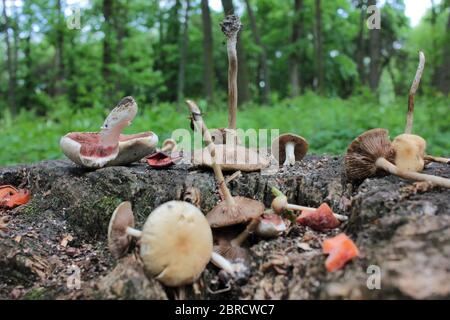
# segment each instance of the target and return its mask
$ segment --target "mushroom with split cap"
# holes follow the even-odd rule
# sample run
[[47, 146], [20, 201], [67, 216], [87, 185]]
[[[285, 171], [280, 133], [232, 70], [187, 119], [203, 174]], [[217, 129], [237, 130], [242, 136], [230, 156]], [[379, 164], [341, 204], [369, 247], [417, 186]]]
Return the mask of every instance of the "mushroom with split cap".
[[255, 233], [259, 236], [266, 238], [272, 238], [277, 237], [287, 230], [287, 226], [285, 222], [281, 216], [272, 212], [265, 212], [261, 217], [260, 221], [256, 229]]
[[29, 190], [25, 189], [18, 189], [13, 186], [9, 185], [0, 186], [0, 208], [12, 209], [16, 207], [27, 203], [31, 198], [31, 194]]
[[321, 204], [318, 208], [307, 207], [293, 204], [289, 204], [286, 196], [281, 191], [274, 187], [272, 187], [272, 193], [275, 197], [272, 203], [272, 208], [274, 212], [280, 215], [286, 210], [297, 211], [301, 211], [301, 214], [295, 218], [296, 222], [302, 225], [308, 226], [315, 230], [321, 231], [338, 227], [342, 221], [348, 220], [348, 216], [333, 213], [330, 207], [325, 203]]
[[272, 145], [272, 154], [278, 162], [284, 166], [289, 165], [294, 165], [296, 161], [299, 161], [304, 158], [308, 150], [308, 142], [303, 137], [289, 133], [280, 135], [280, 136], [273, 140]]
[[69, 133], [60, 139], [60, 146], [65, 155], [71, 160], [79, 165], [90, 168], [101, 168], [107, 166], [126, 165], [139, 160], [151, 153], [157, 144], [158, 138], [156, 134], [152, 132], [146, 132], [127, 135], [121, 134], [122, 130], [130, 124], [136, 115], [138, 107], [135, 101], [132, 97], [124, 97], [111, 112], [105, 120], [100, 132], [75, 132]]
[[143, 262], [146, 273], [154, 277], [167, 286], [176, 287], [192, 283], [198, 278], [212, 257], [213, 247], [212, 232], [207, 220], [201, 211], [190, 203], [179, 201], [170, 201], [159, 206], [149, 215], [141, 231], [134, 229], [134, 218], [130, 202], [124, 202], [117, 207], [111, 218], [108, 231], [108, 247], [115, 258], [123, 257], [127, 253], [132, 238], [138, 238], [140, 246], [140, 256]]
[[393, 174], [405, 179], [415, 181], [426, 181], [442, 187], [450, 188], [450, 179], [409, 171], [400, 170], [394, 163], [395, 156], [395, 152], [389, 139], [388, 130], [377, 128], [365, 132], [356, 138], [348, 147], [344, 160], [344, 169], [347, 180], [354, 182], [360, 182], [367, 178], [383, 175], [387, 173]]
[[148, 156], [146, 158], [148, 165], [154, 168], [166, 168], [171, 166], [175, 164], [177, 160], [181, 159], [181, 157], [172, 157], [172, 152], [176, 151], [177, 145], [174, 139], [166, 139], [163, 143], [163, 147], [159, 151]]
[[219, 238], [219, 244], [215, 246], [214, 250], [223, 254], [227, 258], [231, 260], [238, 258], [245, 260], [246, 252], [241, 246], [250, 234], [255, 231], [259, 223], [260, 218], [263, 213], [265, 208], [263, 203], [249, 198], [232, 196], [224, 178], [221, 167], [216, 161], [216, 150], [217, 146], [212, 142], [211, 135], [202, 119], [201, 112], [197, 105], [193, 102], [188, 100], [187, 104], [191, 113], [196, 130], [202, 133], [207, 149], [210, 154], [212, 162], [212, 167], [214, 171], [218, 186], [224, 198], [224, 200], [214, 207], [206, 216], [211, 228], [218, 229], [233, 226], [240, 224], [247, 224], [245, 230], [238, 235], [231, 239]]
[[237, 44], [238, 34], [242, 28], [242, 24], [239, 17], [236, 15], [227, 15], [221, 23], [220, 22], [221, 29], [227, 40], [228, 72], [228, 127], [213, 130], [212, 134], [212, 141], [216, 144], [226, 144], [228, 143], [239, 144], [238, 138], [236, 132], [237, 109], [238, 97], [238, 87], [237, 83], [238, 69]]
[[420, 172], [424, 169], [426, 162], [437, 162], [450, 164], [450, 159], [426, 155], [426, 141], [421, 137], [412, 133], [413, 125], [414, 103], [414, 98], [420, 82], [425, 66], [425, 57], [424, 53], [420, 51], [419, 54], [419, 65], [409, 93], [407, 116], [405, 129], [405, 133], [398, 136], [393, 140], [392, 145], [395, 152], [395, 164], [399, 170], [406, 171]]

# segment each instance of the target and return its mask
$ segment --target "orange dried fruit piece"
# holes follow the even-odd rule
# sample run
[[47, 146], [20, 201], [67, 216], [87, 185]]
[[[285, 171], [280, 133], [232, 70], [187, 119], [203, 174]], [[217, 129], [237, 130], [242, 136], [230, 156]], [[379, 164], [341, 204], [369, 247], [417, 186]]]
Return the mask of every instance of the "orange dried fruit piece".
[[330, 254], [326, 260], [325, 265], [328, 272], [332, 272], [340, 269], [349, 261], [355, 257], [359, 256], [359, 251], [357, 247], [353, 241], [349, 237], [343, 233], [342, 233], [334, 237], [324, 240], [322, 247], [325, 254]]
[[28, 203], [31, 197], [31, 195], [29, 191], [25, 189], [18, 189], [10, 185], [0, 186], [0, 207], [11, 209], [24, 204]]
[[296, 221], [301, 225], [308, 226], [313, 229], [317, 231], [321, 231], [329, 229], [333, 229], [339, 226], [340, 222], [333, 213], [332, 209], [326, 203], [322, 203], [317, 209], [313, 211], [309, 210], [303, 210], [301, 214], [297, 217]]

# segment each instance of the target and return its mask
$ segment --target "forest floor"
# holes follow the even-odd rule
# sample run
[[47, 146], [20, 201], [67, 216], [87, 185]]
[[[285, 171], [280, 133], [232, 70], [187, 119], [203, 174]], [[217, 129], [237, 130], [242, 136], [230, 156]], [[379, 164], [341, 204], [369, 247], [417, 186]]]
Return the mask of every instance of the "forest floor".
[[[230, 183], [232, 194], [256, 198], [269, 207], [272, 199], [270, 188], [275, 185], [286, 194], [292, 203], [314, 206], [326, 201], [336, 213], [347, 215], [350, 219], [337, 229], [325, 232], [317, 232], [307, 227], [293, 226], [283, 235], [275, 239], [261, 239], [254, 236], [247, 242], [251, 255], [250, 273], [237, 281], [224, 278], [213, 265], [209, 264], [196, 285], [185, 287], [185, 297], [199, 299], [311, 299], [450, 298], [450, 190], [433, 187], [425, 183], [411, 183], [392, 176], [370, 179], [355, 187], [344, 182], [341, 170], [342, 157], [308, 156], [293, 167], [266, 176], [255, 173], [244, 173]], [[124, 167], [113, 167], [92, 171], [82, 169], [65, 160], [55, 160], [29, 165], [0, 168], [0, 183], [18, 185], [30, 189], [33, 196], [29, 203], [13, 210], [0, 212], [1, 217], [9, 216], [9, 223], [0, 232], [0, 299], [171, 299], [180, 297], [180, 292], [163, 286], [158, 282], [144, 275], [142, 264], [133, 252], [116, 263], [109, 254], [105, 240], [110, 215], [121, 201], [131, 200], [139, 228], [154, 208], [167, 201], [182, 198], [186, 188], [193, 186], [201, 191], [201, 209], [207, 213], [219, 199], [213, 174], [192, 166], [178, 165], [166, 170], [158, 171], [141, 164]], [[344, 232], [356, 242], [361, 254], [341, 270], [330, 273], [326, 271], [324, 264], [326, 257], [322, 252], [321, 245], [323, 239]], [[381, 289], [370, 290], [367, 285], [369, 266], [378, 266], [381, 271]], [[425, 172], [450, 178], [450, 165], [430, 164]], [[80, 287], [73, 281], [79, 271], [81, 280]]]

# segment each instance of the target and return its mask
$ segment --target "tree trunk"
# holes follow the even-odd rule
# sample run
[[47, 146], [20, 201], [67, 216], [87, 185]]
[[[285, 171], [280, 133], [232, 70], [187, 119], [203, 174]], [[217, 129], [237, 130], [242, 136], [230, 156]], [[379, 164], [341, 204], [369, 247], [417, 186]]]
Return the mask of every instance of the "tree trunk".
[[213, 53], [213, 45], [212, 26], [210, 10], [208, 0], [201, 0], [202, 19], [203, 25], [203, 56], [204, 60], [203, 71], [203, 86], [204, 94], [206, 95], [208, 102], [212, 102], [214, 98], [214, 76]]
[[[380, 29], [373, 29], [369, 31], [369, 44], [370, 64], [369, 85], [372, 91], [376, 91], [378, 89], [381, 72], [381, 40]], [[369, 5], [376, 5], [376, 0], [369, 0]]]
[[104, 82], [106, 87], [106, 95], [111, 97], [112, 91], [111, 83], [112, 77], [111, 70], [111, 66], [113, 62], [113, 57], [112, 28], [113, 0], [103, 0], [103, 14], [104, 18], [103, 29], [104, 33], [103, 48], [103, 58], [102, 73], [104, 78]]
[[366, 10], [363, 5], [363, 3], [361, 0], [360, 7], [360, 12], [359, 29], [357, 41], [357, 52], [356, 54], [357, 66], [360, 82], [363, 86], [367, 83], [366, 78], [366, 73], [364, 63], [364, 58], [366, 53], [366, 49], [364, 37], [364, 29], [366, 25], [365, 23], [366, 19]]
[[245, 0], [246, 5], [250, 21], [250, 25], [254, 38], [255, 43], [259, 46], [261, 50], [260, 57], [260, 75], [259, 79], [264, 83], [262, 90], [262, 102], [266, 104], [269, 103], [270, 97], [271, 86], [270, 85], [270, 72], [268, 64], [268, 59], [267, 48], [262, 42], [258, 26], [257, 25], [255, 16], [249, 0]]
[[[442, 43], [444, 43], [443, 54], [443, 62], [439, 74], [440, 74], [438, 83], [438, 87], [440, 91], [446, 95], [448, 95], [450, 91], [450, 72], [449, 74], [450, 66], [450, 14], [447, 21], [445, 36], [446, 40]], [[448, 0], [447, 3], [450, 3]]]
[[8, 85], [8, 103], [12, 114], [17, 114], [16, 97], [15, 91], [16, 87], [16, 82], [14, 68], [14, 64], [13, 49], [11, 46], [9, 33], [10, 25], [10, 21], [6, 11], [6, 0], [2, 0], [3, 8], [4, 27], [5, 33], [5, 43], [6, 47], [7, 59], [6, 63], [7, 67], [9, 80]]
[[[238, 35], [237, 46], [237, 52], [239, 65], [238, 74], [238, 89], [239, 87], [238, 94], [238, 103], [241, 104], [249, 100], [250, 96], [249, 85], [249, 80], [248, 71], [245, 54], [245, 50], [244, 45], [241, 39], [240, 35]], [[232, 0], [221, 0], [224, 11], [225, 16], [231, 14], [235, 13], [234, 5]]]
[[321, 4], [321, 0], [315, 0], [315, 43], [314, 41], [315, 47], [316, 73], [317, 81], [317, 90], [320, 95], [324, 95], [324, 83], [325, 79], [324, 66], [323, 43], [322, 25]]
[[190, 0], [186, 0], [186, 6], [184, 18], [183, 29], [183, 33], [180, 42], [180, 57], [178, 77], [177, 95], [177, 99], [179, 104], [183, 103], [184, 98], [185, 82], [185, 74], [187, 57], [189, 40], [188, 27], [189, 29], [189, 20]]
[[302, 13], [303, 5], [303, 0], [295, 0], [294, 7], [294, 18], [292, 31], [291, 44], [293, 48], [290, 57], [290, 72], [291, 92], [291, 96], [294, 97], [298, 96], [300, 94], [300, 90], [301, 76], [299, 72], [300, 58], [301, 57], [299, 44], [298, 43], [301, 38], [303, 31], [303, 17]]
[[62, 11], [61, 0], [57, 0], [56, 4], [58, 17], [57, 20], [56, 34], [55, 57], [55, 70], [56, 68], [55, 77], [55, 95], [60, 95], [64, 93], [64, 89], [63, 85], [65, 69], [64, 60], [64, 18], [64, 14]]

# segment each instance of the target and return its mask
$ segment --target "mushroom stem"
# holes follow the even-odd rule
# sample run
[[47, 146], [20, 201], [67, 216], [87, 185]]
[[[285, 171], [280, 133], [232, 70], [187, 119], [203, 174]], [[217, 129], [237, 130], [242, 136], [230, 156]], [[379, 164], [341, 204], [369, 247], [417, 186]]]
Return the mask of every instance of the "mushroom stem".
[[259, 223], [260, 223], [260, 219], [256, 218], [257, 219], [252, 219], [252, 221], [246, 226], [245, 230], [241, 232], [238, 236], [231, 240], [230, 244], [232, 245], [230, 246], [238, 247], [242, 245], [251, 233], [252, 233], [256, 230]]
[[426, 155], [424, 158], [425, 161], [441, 163], [446, 164], [450, 164], [450, 160], [449, 158], [439, 157], [435, 157], [430, 155]]
[[230, 274], [233, 275], [235, 274], [235, 271], [232, 263], [228, 260], [219, 254], [215, 252], [212, 252], [211, 261], [217, 266], [218, 266], [225, 271]]
[[295, 147], [295, 143], [293, 142], [287, 142], [285, 146], [286, 159], [283, 165], [295, 165], [295, 153], [294, 155]]
[[192, 115], [194, 125], [198, 131], [202, 133], [203, 138], [211, 156], [212, 166], [218, 185], [218, 186], [224, 197], [224, 199], [228, 205], [235, 205], [235, 202], [226, 184], [220, 165], [216, 161], [216, 153], [215, 144], [213, 143], [211, 135], [202, 118], [200, 109], [193, 101], [187, 100], [186, 102], [189, 108]]
[[227, 38], [227, 44], [228, 64], [229, 62], [228, 71], [228, 99], [229, 115], [228, 128], [235, 130], [236, 128], [237, 100], [238, 99], [237, 94], [238, 88], [237, 84], [238, 66], [237, 51], [236, 47], [238, 34], [242, 26], [239, 17], [235, 15], [228, 15], [221, 24], [222, 31]]
[[407, 117], [406, 122], [405, 133], [410, 134], [412, 133], [413, 124], [414, 102], [414, 97], [417, 90], [424, 70], [425, 62], [425, 56], [423, 52], [419, 50], [419, 63], [418, 68], [409, 93], [408, 106]]
[[[303, 206], [291, 204], [285, 202], [284, 201], [279, 204], [283, 205], [282, 203], [284, 202], [284, 207], [285, 210], [300, 211], [314, 211], [318, 209], [316, 208], [315, 208]], [[276, 197], [285, 197], [285, 196], [280, 190], [275, 187], [272, 187], [271, 190], [272, 194]], [[345, 221], [349, 219], [348, 218], [347, 216], [334, 213], [333, 214], [336, 218], [337, 219], [341, 221]]]
[[142, 234], [142, 231], [136, 229], [131, 227], [127, 227], [126, 231], [127, 235], [131, 236], [135, 238], [141, 238]]
[[425, 181], [430, 182], [438, 186], [450, 188], [450, 179], [448, 179], [436, 176], [425, 174], [415, 172], [405, 171], [400, 170], [394, 165], [384, 158], [381, 157], [376, 160], [375, 165], [380, 168], [392, 174], [408, 180], [417, 181]]

